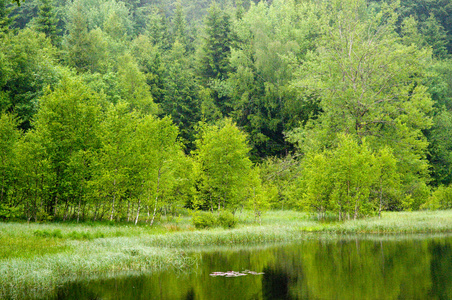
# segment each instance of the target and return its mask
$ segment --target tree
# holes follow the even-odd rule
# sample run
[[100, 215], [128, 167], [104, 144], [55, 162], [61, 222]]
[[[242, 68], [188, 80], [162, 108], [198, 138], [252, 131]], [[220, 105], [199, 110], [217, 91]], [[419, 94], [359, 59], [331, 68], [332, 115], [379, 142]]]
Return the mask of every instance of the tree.
[[179, 128], [181, 137], [186, 146], [188, 151], [193, 149], [195, 136], [194, 129], [195, 125], [199, 122], [201, 118], [200, 105], [198, 97], [198, 93], [199, 87], [194, 78], [194, 72], [189, 66], [189, 62], [186, 56], [186, 51], [184, 45], [180, 43], [176, 40], [172, 48], [165, 58], [165, 68], [164, 76], [161, 80], [163, 81], [163, 100], [161, 104], [163, 114], [171, 116], [173, 121]]
[[[276, 187], [278, 194], [277, 199], [273, 198], [274, 202], [270, 202], [271, 208], [284, 209], [294, 208], [300, 206], [298, 196], [296, 191], [297, 183], [301, 174], [300, 169], [300, 158], [290, 154], [281, 158], [277, 157], [267, 157], [260, 165], [260, 172], [262, 180], [264, 186]], [[313, 176], [318, 175], [323, 175], [321, 174], [313, 174]]]
[[92, 163], [93, 175], [90, 180], [90, 184], [93, 190], [91, 194], [96, 194], [101, 202], [105, 199], [109, 199], [111, 203], [110, 221], [115, 219], [117, 208], [121, 202], [125, 197], [127, 189], [130, 185], [130, 166], [132, 159], [133, 153], [131, 149], [135, 130], [138, 122], [138, 117], [136, 113], [130, 112], [128, 103], [120, 102], [115, 105], [111, 103], [108, 107], [103, 121], [100, 127], [101, 133], [101, 147], [96, 153]]
[[88, 22], [84, 11], [80, 1], [76, 1], [68, 12], [68, 22], [67, 26], [68, 34], [65, 38], [65, 46], [67, 53], [66, 55], [68, 63], [79, 71], [85, 71], [88, 69], [89, 61], [89, 51], [86, 50], [90, 47], [90, 42], [88, 32]]
[[429, 157], [432, 167], [432, 177], [434, 185], [448, 185], [452, 184], [452, 113], [450, 110], [442, 109], [434, 118], [434, 124], [430, 131], [429, 136], [430, 143], [429, 148]]
[[417, 1], [409, 0], [400, 0], [400, 19], [404, 19], [413, 16], [419, 21], [419, 26], [424, 28], [430, 26], [423, 23], [428, 23], [433, 20], [429, 20], [433, 15], [436, 20], [434, 22], [442, 27], [447, 34], [447, 44], [448, 52], [452, 54], [452, 41], [451, 37], [452, 33], [452, 22], [450, 16], [452, 12], [452, 1], [448, 0], [440, 0], [436, 1], [422, 0]]
[[254, 211], [255, 220], [261, 224], [261, 219], [263, 212], [267, 210], [270, 206], [271, 202], [274, 202], [278, 196], [278, 192], [277, 188], [273, 185], [269, 184], [263, 184], [262, 179], [260, 174], [260, 170], [257, 166], [251, 169], [249, 178], [249, 182], [245, 182], [248, 187], [247, 207]]
[[188, 45], [186, 27], [186, 23], [185, 16], [181, 2], [180, 3], [180, 0], [176, 3], [176, 8], [174, 16], [172, 22], [173, 22], [172, 27], [173, 27], [172, 34], [174, 41], [177, 41], [184, 46], [187, 51], [188, 49]]
[[196, 142], [197, 149], [194, 152], [195, 161], [199, 164], [200, 178], [201, 182], [199, 187], [202, 199], [202, 205], [206, 206], [213, 210], [215, 206], [220, 210], [225, 208], [236, 209], [245, 198], [248, 179], [250, 175], [252, 164], [248, 157], [249, 149], [246, 142], [246, 135], [240, 131], [230, 119], [225, 119], [221, 125], [201, 125], [199, 136]]
[[135, 138], [132, 145], [133, 160], [130, 167], [135, 173], [133, 180], [136, 182], [135, 189], [139, 190], [138, 201], [138, 206], [135, 220], [135, 224], [138, 222], [141, 205], [153, 206], [153, 211], [150, 225], [153, 225], [157, 211], [162, 205], [162, 195], [166, 192], [170, 190], [175, 181], [174, 175], [181, 150], [181, 146], [177, 140], [178, 130], [173, 124], [170, 118], [157, 119], [150, 115], [143, 117], [137, 125]]
[[437, 20], [433, 14], [430, 14], [429, 18], [423, 23], [420, 31], [424, 35], [425, 39], [426, 45], [431, 47], [435, 56], [439, 58], [443, 58], [447, 56], [447, 50], [448, 40], [447, 34], [444, 28]]
[[70, 205], [77, 203], [80, 209], [82, 197], [86, 191], [88, 181], [91, 175], [89, 169], [92, 152], [99, 148], [100, 103], [100, 97], [89, 89], [77, 78], [66, 76], [55, 90], [47, 90], [46, 94], [41, 98], [40, 109], [36, 115], [35, 126], [39, 141], [45, 151], [54, 175], [51, 187], [52, 198], [50, 202], [46, 203], [46, 210], [48, 214], [56, 215], [58, 206], [62, 201], [65, 205], [65, 216]]
[[379, 150], [375, 155], [375, 163], [374, 174], [376, 179], [372, 187], [372, 197], [377, 200], [376, 202], [378, 206], [378, 216], [381, 217], [382, 210], [393, 210], [397, 209], [397, 199], [400, 198], [400, 182], [401, 174], [398, 173], [397, 168], [397, 161], [392, 152], [392, 149], [388, 146]]
[[200, 73], [205, 82], [217, 79], [222, 80], [227, 78], [227, 74], [229, 71], [229, 57], [231, 49], [231, 28], [229, 15], [223, 11], [214, 3], [211, 6], [205, 21], [205, 35], [201, 52], [200, 63]]
[[51, 39], [53, 45], [58, 46], [60, 42], [59, 34], [60, 30], [57, 27], [58, 20], [56, 17], [51, 0], [41, 0], [39, 8], [38, 16], [36, 19], [36, 30], [44, 33], [47, 37]]
[[171, 45], [171, 35], [169, 29], [168, 21], [163, 12], [159, 11], [155, 7], [148, 16], [148, 20], [146, 28], [146, 35], [150, 38], [153, 45], [156, 46], [161, 50], [166, 50], [170, 49]]
[[416, 198], [415, 207], [422, 201], [424, 187], [428, 179], [428, 162], [426, 158], [427, 142], [423, 132], [431, 126], [430, 114], [432, 107], [432, 101], [426, 87], [422, 85], [424, 65], [422, 63], [429, 59], [429, 51], [419, 50], [414, 46], [404, 46], [399, 42], [400, 38], [394, 31], [396, 18], [395, 7], [383, 5], [380, 12], [367, 12], [366, 1], [333, 1], [324, 7], [322, 13], [327, 18], [322, 21], [324, 25], [322, 43], [318, 50], [310, 56], [307, 62], [300, 67], [294, 86], [320, 96], [319, 106], [322, 112], [317, 119], [311, 121], [294, 135], [295, 141], [299, 141], [304, 152], [333, 145], [338, 133], [347, 133], [356, 137], [360, 142], [365, 138], [370, 148], [376, 151], [386, 145], [391, 145], [397, 161], [398, 171], [403, 174], [402, 181], [405, 192]]
[[20, 120], [19, 125], [23, 130], [28, 130], [32, 119], [38, 108], [38, 99], [42, 96], [44, 87], [55, 85], [61, 75], [61, 69], [56, 67], [55, 49], [43, 33], [39, 33], [31, 29], [25, 29], [20, 31], [17, 35], [9, 35], [2, 39], [0, 45], [0, 62], [3, 64], [0, 67], [0, 111], [14, 112]]
[[19, 141], [15, 150], [15, 176], [16, 180], [13, 186], [14, 190], [11, 196], [14, 200], [24, 206], [24, 214], [29, 222], [32, 218], [36, 222], [44, 219], [49, 216], [45, 211], [46, 207], [51, 199], [52, 192], [51, 188], [54, 181], [54, 173], [51, 167], [50, 161], [40, 137], [34, 129], [26, 132], [24, 136]]
[[87, 8], [83, 6], [82, 0], [79, 0], [72, 3], [68, 10], [68, 16], [67, 29], [68, 33], [64, 38], [63, 44], [65, 52], [65, 59], [69, 66], [74, 67], [80, 73], [88, 72], [86, 71], [105, 73], [111, 62], [109, 59], [109, 52], [114, 52], [115, 48], [108, 44], [108, 39], [103, 30], [99, 27], [91, 29], [90, 27]]
[[130, 54], [125, 54], [120, 60], [118, 64], [118, 80], [122, 98], [129, 103], [131, 109], [134, 109], [144, 114], [153, 114], [157, 113], [157, 107], [154, 102], [149, 87], [146, 83], [145, 75], [139, 70], [139, 66]]
[[320, 218], [324, 217], [326, 212], [332, 212], [337, 213], [339, 220], [354, 218], [380, 213], [384, 204], [389, 198], [391, 190], [396, 187], [398, 175], [396, 168], [396, 159], [387, 147], [376, 154], [370, 149], [366, 141], [359, 143], [351, 135], [339, 134], [337, 147], [330, 150], [309, 153], [303, 163], [301, 182], [301, 205], [304, 209], [317, 212]]
[[19, 140], [20, 134], [17, 128], [17, 119], [13, 115], [2, 113], [0, 115], [0, 204], [6, 204], [8, 190], [11, 185], [13, 181], [14, 176], [14, 150]]
[[9, 3], [9, 1], [5, 0], [0, 0], [0, 39], [3, 34], [9, 33], [10, 27], [13, 23], [13, 19], [9, 17], [9, 13], [10, 14], [12, 9], [7, 7]]
[[290, 84], [294, 77], [294, 67], [302, 63], [308, 51], [315, 48], [319, 28], [316, 3], [300, 3], [296, 1], [282, 1], [276, 0], [270, 5], [263, 1], [256, 5], [252, 5], [243, 17], [234, 23], [234, 35], [236, 39], [232, 46], [230, 62], [232, 71], [228, 80], [230, 102], [233, 110], [229, 115], [249, 134], [252, 147], [253, 160], [257, 161], [269, 155], [285, 155], [292, 150], [292, 145], [285, 140], [284, 133], [305, 122], [316, 112], [315, 97], [303, 93], [297, 89], [293, 89]]

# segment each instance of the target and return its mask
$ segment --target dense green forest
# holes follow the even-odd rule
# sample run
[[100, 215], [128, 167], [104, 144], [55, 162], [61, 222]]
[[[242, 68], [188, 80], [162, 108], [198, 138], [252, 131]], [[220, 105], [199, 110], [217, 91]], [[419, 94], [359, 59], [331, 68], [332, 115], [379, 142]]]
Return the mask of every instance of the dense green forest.
[[268, 1], [232, 0], [155, 1], [109, 0], [28, 0], [22, 1], [0, 0], [0, 219], [47, 220], [109, 220], [153, 223], [161, 214], [179, 214], [183, 209], [222, 210], [252, 209], [257, 217], [268, 208], [300, 209], [316, 213], [320, 218], [333, 214], [340, 220], [379, 214], [383, 210], [447, 209], [452, 206], [452, 0], [407, 0], [280, 0]]

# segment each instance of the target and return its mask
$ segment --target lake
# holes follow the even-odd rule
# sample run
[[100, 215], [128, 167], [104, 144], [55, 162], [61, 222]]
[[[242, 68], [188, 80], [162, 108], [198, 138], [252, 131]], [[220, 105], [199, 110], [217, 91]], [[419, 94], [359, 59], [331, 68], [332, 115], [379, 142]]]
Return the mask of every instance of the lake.
[[51, 299], [452, 299], [452, 237], [448, 235], [374, 236], [345, 236], [332, 239], [320, 237], [297, 243], [239, 248], [213, 248], [193, 253], [198, 259], [197, 265], [183, 270], [174, 270], [148, 275], [124, 276], [101, 280], [72, 282], [60, 287]]

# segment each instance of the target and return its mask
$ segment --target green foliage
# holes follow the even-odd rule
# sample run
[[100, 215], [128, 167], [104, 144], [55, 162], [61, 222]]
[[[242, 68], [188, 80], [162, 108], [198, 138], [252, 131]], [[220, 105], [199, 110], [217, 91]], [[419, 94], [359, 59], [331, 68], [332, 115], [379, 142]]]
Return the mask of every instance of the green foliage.
[[157, 107], [154, 102], [148, 86], [146, 83], [145, 75], [140, 71], [138, 65], [131, 55], [125, 55], [118, 61], [118, 78], [121, 97], [130, 104], [130, 108], [136, 110], [145, 115], [150, 114], [155, 114], [157, 111]]
[[217, 221], [214, 214], [210, 212], [202, 211], [196, 211], [193, 215], [192, 219], [192, 223], [195, 227], [196, 228], [201, 229], [210, 228], [215, 226]]
[[[41, 98], [40, 109], [36, 117], [36, 132], [40, 143], [46, 153], [54, 175], [52, 184], [54, 201], [74, 199], [80, 200], [86, 190], [87, 179], [91, 176], [89, 168], [91, 157], [91, 152], [99, 147], [99, 121], [100, 115], [99, 96], [91, 91], [76, 78], [66, 77], [54, 91], [48, 90], [45, 96]], [[55, 208], [54, 203], [47, 203], [47, 213], [56, 214], [50, 210]]]
[[164, 91], [161, 106], [164, 114], [171, 116], [175, 124], [179, 127], [182, 139], [188, 149], [186, 150], [192, 150], [195, 137], [194, 129], [196, 125], [201, 119], [201, 113], [200, 104], [198, 99], [198, 93], [199, 87], [195, 79], [194, 72], [189, 66], [190, 62], [186, 57], [185, 45], [177, 39], [168, 54], [164, 58], [164, 67], [165, 71], [162, 75], [163, 87]]
[[230, 73], [228, 82], [233, 111], [230, 116], [250, 135], [250, 142], [253, 148], [253, 160], [258, 162], [260, 157], [272, 155], [286, 155], [291, 146], [284, 138], [283, 132], [289, 130], [307, 120], [316, 110], [315, 99], [309, 95], [303, 95], [298, 88], [294, 89], [290, 84], [294, 77], [294, 68], [303, 62], [306, 52], [315, 48], [316, 40], [319, 29], [318, 18], [315, 13], [316, 5], [312, 3], [299, 3], [295, 1], [273, 1], [272, 5], [268, 5], [264, 0], [257, 5], [252, 5], [247, 13], [235, 24], [234, 29], [238, 45], [231, 49], [231, 65], [234, 71]]
[[223, 208], [236, 209], [245, 198], [252, 164], [248, 157], [249, 149], [246, 142], [246, 135], [239, 130], [229, 119], [225, 119], [221, 125], [211, 125], [201, 124], [199, 137], [196, 141], [197, 149], [194, 153], [194, 158], [198, 164], [199, 172], [199, 185], [201, 205], [207, 206], [213, 210], [215, 208], [219, 210]]
[[[17, 120], [14, 116], [5, 113], [1, 113], [0, 116], [0, 205], [2, 205], [3, 209], [6, 209], [7, 197], [9, 188], [13, 182], [14, 175], [14, 157], [15, 155], [14, 150], [19, 140], [20, 134], [16, 127], [17, 125]], [[3, 213], [8, 215], [8, 212]]]
[[55, 49], [43, 33], [39, 33], [31, 29], [25, 29], [20, 31], [17, 35], [9, 35], [2, 39], [0, 43], [0, 62], [2, 62], [0, 69], [1, 76], [0, 83], [0, 111], [5, 111], [14, 112], [20, 119], [20, 127], [25, 130], [29, 129], [31, 121], [38, 109], [38, 99], [43, 95], [43, 91], [46, 86], [54, 86], [60, 77], [61, 69], [56, 66], [55, 56]]
[[248, 197], [247, 201], [246, 206], [254, 212], [255, 220], [261, 223], [261, 218], [263, 213], [269, 208], [271, 203], [275, 203], [278, 199], [278, 193], [277, 188], [270, 183], [263, 184], [261, 176], [261, 171], [258, 167], [254, 167], [251, 171], [249, 178], [248, 187]]
[[430, 153], [431, 157], [430, 158], [433, 168], [433, 177], [438, 184], [448, 184], [452, 183], [452, 113], [447, 110], [443, 110], [434, 117], [434, 124], [430, 134]]
[[[365, 138], [369, 146], [374, 152], [389, 144], [397, 161], [397, 165], [405, 192], [414, 197], [421, 196], [420, 190], [428, 181], [428, 162], [425, 157], [428, 144], [423, 132], [433, 124], [430, 115], [433, 103], [426, 87], [422, 85], [425, 67], [424, 63], [429, 60], [429, 51], [419, 50], [414, 46], [405, 46], [400, 43], [400, 39], [395, 30], [396, 15], [394, 4], [389, 5], [383, 4], [379, 12], [367, 11], [365, 1], [334, 2], [323, 7], [322, 18], [323, 27], [321, 45], [299, 69], [294, 86], [302, 88], [321, 97], [319, 105], [322, 112], [317, 119], [313, 119], [292, 134], [292, 141], [298, 142], [302, 152], [316, 151], [335, 144], [339, 133], [347, 133], [356, 137], [360, 143]], [[426, 199], [416, 198], [414, 202], [418, 203]], [[341, 34], [345, 27], [348, 34]]]
[[440, 209], [442, 210], [447, 209], [451, 209], [452, 207], [452, 185], [446, 186], [440, 185], [442, 186], [439, 186], [433, 191], [429, 197], [427, 202], [421, 206], [421, 208], [433, 210], [437, 210]]
[[7, 0], [1, 0], [0, 3], [0, 37], [1, 39], [2, 35], [7, 33], [10, 31], [10, 27], [13, 23], [13, 19], [9, 17], [9, 15], [12, 9], [8, 7], [9, 1]]
[[[374, 215], [382, 209], [384, 198], [388, 198], [397, 186], [397, 172], [395, 168], [396, 161], [389, 149], [383, 150], [376, 155], [370, 150], [365, 140], [360, 144], [349, 135], [340, 135], [337, 147], [331, 150], [326, 150], [319, 153], [309, 153], [303, 164], [301, 183], [300, 189], [302, 194], [300, 204], [304, 209], [318, 213], [322, 219], [326, 212], [334, 212], [338, 214], [339, 220], [354, 218], [365, 216]], [[378, 201], [374, 200], [378, 194]]]
[[203, 211], [195, 211], [192, 216], [192, 222], [193, 226], [198, 229], [202, 229], [211, 228], [216, 226], [220, 226], [226, 229], [230, 228], [234, 228], [237, 224], [238, 220], [231, 212], [227, 210], [223, 210], [217, 215], [211, 212]]
[[46, 238], [51, 238], [49, 237], [56, 238], [64, 238], [60, 229], [55, 229], [51, 231], [45, 230], [35, 230], [33, 233], [34, 236]]
[[39, 8], [38, 16], [36, 19], [36, 30], [44, 33], [47, 37], [51, 39], [53, 45], [58, 46], [60, 42], [60, 36], [58, 35], [60, 31], [57, 27], [58, 19], [56, 18], [56, 14], [52, 5], [51, 0], [41, 0]]
[[231, 23], [229, 15], [224, 11], [214, 2], [209, 9], [209, 13], [206, 17], [205, 24], [205, 36], [200, 59], [200, 66], [201, 74], [205, 81], [217, 79], [226, 79], [229, 68], [229, 57], [231, 49], [231, 36], [230, 38], [231, 30]]
[[417, 210], [430, 195], [430, 187], [448, 186], [452, 180], [451, 135], [452, 84], [450, 0], [428, 1], [401, 0], [397, 2], [353, 0], [313, 1], [282, 0], [266, 1], [175, 1], [127, 2], [115, 0], [30, 0], [11, 10], [11, 4], [0, 0], [0, 200], [4, 218], [18, 217], [29, 221], [68, 220], [146, 221], [152, 224], [175, 215], [183, 207], [235, 212], [244, 207], [252, 210], [255, 220], [262, 222], [262, 215], [269, 207], [284, 208], [302, 207], [324, 216], [341, 211], [341, 217], [359, 217], [387, 210]]
[[[152, 205], [153, 209], [152, 225], [157, 209], [163, 206], [165, 198], [172, 189], [178, 182], [177, 173], [177, 169], [180, 165], [180, 159], [182, 152], [180, 143], [177, 141], [178, 129], [172, 122], [170, 118], [166, 117], [161, 120], [149, 115], [142, 118], [137, 125], [135, 133], [137, 137], [132, 141], [131, 150], [134, 155], [131, 162], [130, 169], [133, 173], [132, 177], [134, 182], [133, 187], [134, 192], [138, 194], [139, 206], [141, 202], [146, 205]], [[136, 218], [136, 222], [138, 221], [139, 209]]]
[[230, 211], [226, 211], [224, 210], [223, 212], [222, 210], [218, 216], [218, 222], [217, 220], [218, 225], [219, 225], [226, 229], [229, 228], [234, 228], [236, 225], [238, 221], [238, 220]]
[[276, 187], [277, 195], [269, 197], [269, 204], [271, 208], [278, 209], [285, 209], [297, 207], [296, 187], [297, 180], [300, 176], [300, 160], [292, 155], [288, 155], [282, 158], [274, 157], [268, 157], [263, 163], [259, 165], [262, 182], [264, 188], [268, 188], [271, 190]]
[[[452, 22], [450, 18], [450, 15], [452, 11], [452, 2], [449, 0], [430, 1], [426, 0], [417, 1], [407, 0], [400, 0], [400, 19], [407, 18], [412, 16], [419, 22], [418, 26], [423, 30], [425, 30], [425, 38], [432, 42], [434, 42], [428, 46], [432, 46], [435, 52], [440, 49], [436, 47], [435, 42], [439, 41], [437, 33], [437, 29], [442, 30], [441, 35], [447, 34], [446, 41], [446, 45], [449, 53], [452, 53], [452, 41], [451, 37], [452, 33]], [[444, 46], [444, 41], [440, 41], [441, 46]], [[433, 32], [429, 30], [434, 29]], [[429, 34], [434, 34], [430, 36]]]
[[23, 214], [23, 207], [21, 206], [17, 206], [15, 207], [11, 205], [7, 204], [1, 204], [0, 202], [0, 220], [5, 221], [15, 220], [20, 219], [20, 218]]

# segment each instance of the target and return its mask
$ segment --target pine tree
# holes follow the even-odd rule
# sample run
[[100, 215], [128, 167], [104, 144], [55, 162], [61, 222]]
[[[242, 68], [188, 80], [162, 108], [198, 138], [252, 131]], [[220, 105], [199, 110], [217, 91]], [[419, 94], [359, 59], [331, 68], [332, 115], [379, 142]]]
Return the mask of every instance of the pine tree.
[[175, 15], [173, 19], [173, 34], [174, 40], [179, 42], [180, 43], [185, 46], [187, 46], [186, 22], [185, 18], [185, 14], [184, 14], [182, 5], [180, 1], [178, 1], [176, 5], [176, 8]]
[[5, 0], [0, 0], [0, 36], [5, 33], [9, 32], [11, 26], [14, 20], [14, 19], [9, 17], [9, 15], [12, 9], [8, 7], [9, 1]]
[[202, 49], [201, 66], [201, 76], [207, 81], [217, 79], [223, 80], [227, 78], [227, 74], [229, 70], [229, 57], [231, 50], [231, 24], [229, 15], [223, 11], [214, 3], [211, 7], [205, 21], [205, 34], [204, 45]]
[[59, 45], [60, 41], [60, 37], [58, 35], [60, 31], [57, 27], [57, 21], [56, 14], [54, 10], [52, 5], [51, 0], [41, 0], [39, 8], [38, 16], [36, 20], [36, 27], [37, 31], [43, 32], [48, 37], [51, 39], [53, 45], [55, 46]]

